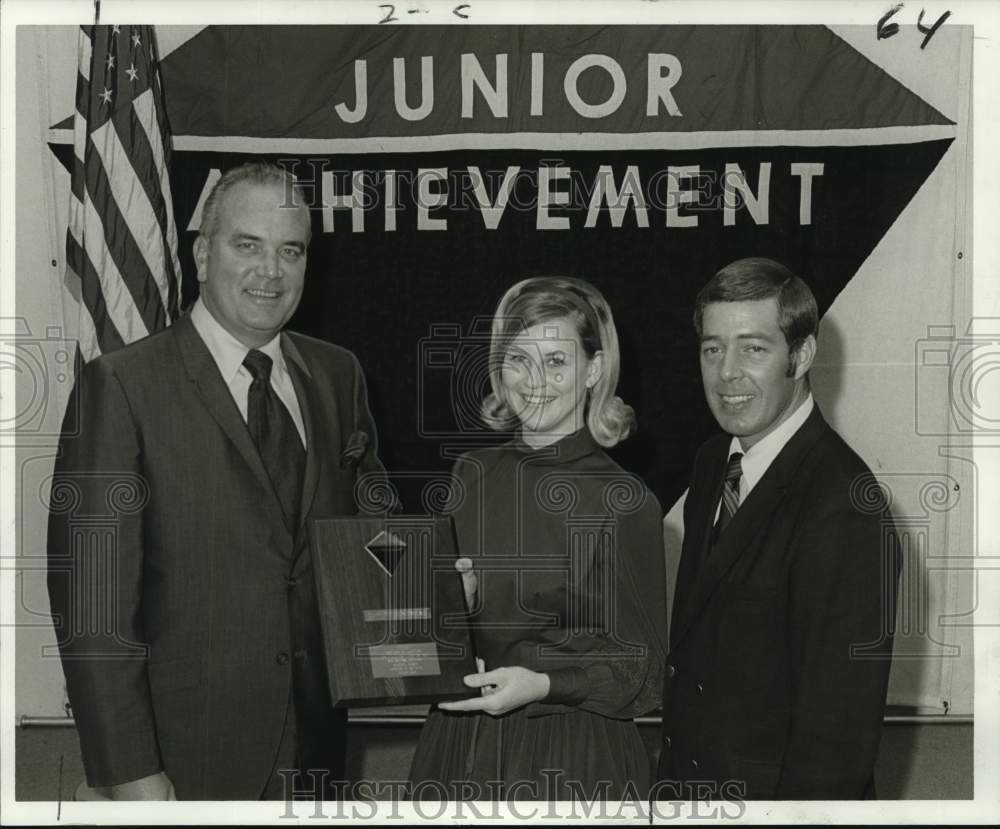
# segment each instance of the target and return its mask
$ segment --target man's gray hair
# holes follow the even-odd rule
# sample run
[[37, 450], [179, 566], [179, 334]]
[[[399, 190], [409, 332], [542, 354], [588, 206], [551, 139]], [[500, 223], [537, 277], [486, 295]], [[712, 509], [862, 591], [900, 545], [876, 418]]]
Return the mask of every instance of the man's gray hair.
[[283, 189], [284, 196], [281, 206], [306, 210], [307, 222], [307, 244], [311, 236], [311, 221], [308, 221], [308, 207], [303, 189], [292, 174], [279, 166], [265, 162], [250, 162], [227, 170], [214, 186], [204, 204], [199, 230], [201, 236], [210, 239], [218, 229], [219, 217], [219, 206], [225, 193], [234, 186], [242, 182], [248, 182], [259, 185], [274, 185]]

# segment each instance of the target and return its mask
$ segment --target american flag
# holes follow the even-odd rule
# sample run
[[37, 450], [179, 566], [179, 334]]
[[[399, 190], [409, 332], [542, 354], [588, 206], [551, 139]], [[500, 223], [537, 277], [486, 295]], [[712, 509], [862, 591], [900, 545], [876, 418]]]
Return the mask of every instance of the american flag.
[[168, 177], [170, 142], [163, 105], [152, 26], [81, 26], [75, 115], [70, 207], [66, 244], [68, 289], [78, 303], [80, 355], [85, 361], [137, 340], [169, 325], [178, 316], [181, 299], [181, 271], [177, 253], [177, 237]]

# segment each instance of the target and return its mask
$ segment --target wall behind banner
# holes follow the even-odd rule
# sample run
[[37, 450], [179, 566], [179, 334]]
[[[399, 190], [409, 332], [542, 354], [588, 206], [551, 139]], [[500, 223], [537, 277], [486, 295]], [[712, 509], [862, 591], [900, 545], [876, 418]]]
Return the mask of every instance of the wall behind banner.
[[[950, 350], [948, 359], [956, 361], [975, 343], [951, 343], [937, 326], [953, 326], [958, 335], [965, 334], [971, 314], [971, 153], [966, 129], [970, 121], [971, 29], [943, 28], [929, 49], [920, 53], [904, 35], [875, 45], [870, 30], [837, 29], [838, 33], [959, 125], [956, 139], [933, 172], [827, 312], [821, 326], [819, 358], [812, 374], [815, 394], [826, 415], [892, 492], [894, 513], [908, 547], [910, 565], [901, 588], [899, 632], [889, 702], [966, 715], [973, 711], [971, 631], [966, 620], [974, 605], [974, 574], [947, 568], [949, 557], [974, 554], [975, 469], [960, 447], [962, 433], [949, 416], [948, 366], [932, 356]], [[44, 579], [46, 488], [67, 388], [59, 368], [60, 338], [74, 326], [63, 314], [61, 292], [69, 177], [48, 148], [48, 128], [71, 112], [76, 68], [76, 33], [73, 27], [38, 27], [19, 30], [17, 61], [17, 312], [54, 369], [37, 391], [48, 394], [37, 412], [38, 431], [18, 442], [18, 553], [24, 564], [19, 590], [16, 704], [17, 714], [56, 715], [63, 713], [64, 691], [58, 660], [42, 652], [53, 644]], [[679, 505], [674, 506], [666, 521], [672, 563], [678, 552]], [[31, 377], [18, 375], [19, 401], [34, 394]], [[642, 331], [626, 331], [622, 336], [641, 344]], [[161, 55], [180, 38], [161, 38]], [[487, 308], [497, 297], [483, 298]], [[677, 358], [697, 360], [695, 353]]]

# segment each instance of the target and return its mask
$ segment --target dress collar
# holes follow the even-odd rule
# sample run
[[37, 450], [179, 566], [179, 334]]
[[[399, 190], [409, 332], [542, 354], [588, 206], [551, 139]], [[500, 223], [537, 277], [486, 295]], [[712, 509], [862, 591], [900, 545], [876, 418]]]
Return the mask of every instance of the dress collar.
[[591, 434], [589, 428], [585, 427], [547, 446], [539, 448], [534, 448], [525, 443], [520, 433], [507, 445], [520, 454], [531, 458], [532, 463], [536, 462], [546, 465], [557, 465], [572, 461], [594, 453], [601, 448]]

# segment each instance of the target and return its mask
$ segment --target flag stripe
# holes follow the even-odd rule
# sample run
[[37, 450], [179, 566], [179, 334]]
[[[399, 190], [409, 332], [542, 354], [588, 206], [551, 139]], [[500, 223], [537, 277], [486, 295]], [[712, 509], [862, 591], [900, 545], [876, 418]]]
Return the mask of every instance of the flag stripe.
[[[92, 44], [90, 27], [80, 27], [80, 31], [78, 40], [79, 46], [79, 54], [78, 69], [85, 83], [89, 82], [91, 70], [92, 50]], [[78, 97], [77, 104], [78, 111], [83, 111], [80, 106], [80, 101]]]
[[[81, 299], [88, 313], [81, 315], [81, 320], [90, 320], [90, 328], [93, 333], [91, 340], [95, 337], [102, 353], [122, 347], [125, 343], [108, 313], [98, 274], [86, 253], [73, 236], [67, 233], [66, 255], [69, 266], [79, 281], [82, 294]], [[95, 356], [90, 347], [85, 347], [85, 336], [80, 336], [81, 350], [85, 359], [89, 359]], [[81, 321], [81, 329], [85, 325]]]
[[91, 43], [89, 33], [85, 27], [81, 27], [79, 37], [80, 55], [76, 91], [76, 104], [77, 110], [74, 114], [74, 164], [71, 174], [71, 188], [76, 199], [82, 202], [84, 194], [83, 158], [85, 153], [87, 126], [85, 117], [81, 114], [86, 112], [86, 103], [89, 99], [89, 83], [91, 55]]
[[76, 107], [78, 111], [85, 112], [89, 101], [90, 93], [90, 85], [88, 77], [81, 73], [77, 77]]
[[[161, 254], [161, 259], [158, 266], [162, 275], [159, 279], [161, 292], [169, 320], [176, 316], [178, 308], [177, 284], [180, 271], [179, 263], [171, 252], [176, 250], [176, 231], [171, 232], [173, 224], [172, 205], [167, 204], [164, 192], [169, 195], [168, 182], [164, 181], [166, 173], [159, 131], [153, 130], [155, 144], [151, 141], [145, 125], [156, 122], [151, 88], [138, 97], [128, 112], [129, 131], [135, 150], [132, 155], [133, 166], [138, 180], [142, 186], [156, 222]], [[115, 118], [116, 129], [121, 131], [124, 119]]]
[[[82, 203], [85, 193], [85, 177], [84, 164], [82, 160], [82, 154], [78, 156], [75, 152], [72, 160], [71, 187], [72, 196], [77, 202]], [[86, 140], [86, 135], [85, 131], [80, 131], [79, 137], [85, 144]]]
[[142, 281], [151, 280], [158, 290], [163, 313], [169, 307], [167, 281], [163, 266], [171, 260], [166, 254], [162, 230], [146, 189], [141, 182], [141, 171], [134, 165], [119, 136], [119, 125], [123, 120], [129, 123], [124, 132], [135, 148], [135, 135], [130, 136], [132, 107], [128, 107], [114, 116], [112, 120], [93, 132], [92, 138], [105, 170], [118, 172], [127, 168], [129, 175], [113, 174], [107, 177], [113, 200], [128, 228], [128, 233], [123, 235], [127, 256], [143, 263], [145, 270], [141, 273]]
[[[86, 167], [86, 184], [88, 197], [85, 201], [86, 233], [99, 233], [100, 248], [108, 254], [100, 258], [101, 266], [113, 269], [115, 279], [108, 283], [117, 289], [115, 297], [108, 296], [109, 306], [117, 301], [128, 302], [119, 285], [126, 290], [147, 331], [157, 330], [165, 325], [165, 313], [155, 282], [132, 235], [124, 215], [114, 200], [108, 175], [101, 163], [100, 155], [95, 150], [89, 152]], [[93, 259], [94, 252], [88, 237], [85, 247]], [[101, 205], [100, 215], [94, 210], [93, 205]]]
[[[109, 319], [113, 320], [115, 327], [126, 344], [148, 335], [150, 329], [139, 313], [134, 300], [109, 249], [104, 232], [105, 225], [89, 196], [83, 204], [83, 239], [77, 239], [83, 248], [97, 275], [100, 289], [103, 293]], [[100, 321], [95, 319], [95, 326]]]
[[153, 75], [153, 100], [155, 117], [145, 112], [140, 119], [146, 132], [160, 180], [160, 191], [163, 202], [166, 219], [166, 236], [176, 277], [172, 284], [172, 294], [174, 301], [171, 305], [171, 314], [178, 315], [183, 300], [181, 295], [182, 273], [178, 253], [178, 236], [168, 175], [171, 157], [170, 137], [167, 131], [167, 123], [161, 99], [158, 73]]

